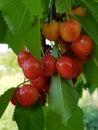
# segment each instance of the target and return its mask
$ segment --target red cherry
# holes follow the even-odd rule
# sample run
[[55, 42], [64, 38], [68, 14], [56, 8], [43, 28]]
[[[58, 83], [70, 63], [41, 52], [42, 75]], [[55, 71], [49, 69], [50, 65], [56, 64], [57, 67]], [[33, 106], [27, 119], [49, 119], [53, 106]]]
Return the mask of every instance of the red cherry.
[[74, 65], [75, 71], [73, 76], [74, 78], [78, 76], [82, 73], [83, 69], [83, 63], [79, 60], [75, 58], [72, 60], [74, 61]]
[[21, 51], [18, 55], [18, 63], [21, 68], [25, 60], [29, 59], [29, 58], [33, 57], [29, 52], [25, 51]]
[[87, 62], [89, 60], [90, 56], [91, 55], [86, 56], [80, 55], [76, 55], [77, 59], [81, 61], [83, 63]]
[[40, 101], [42, 105], [45, 105], [46, 101], [46, 95], [44, 91], [39, 91], [40, 96], [39, 97]]
[[18, 90], [17, 88], [13, 94], [12, 99], [11, 97], [11, 102], [13, 105], [17, 105], [18, 103], [17, 92], [18, 94]]
[[80, 56], [85, 57], [86, 57], [91, 53], [93, 46], [93, 45], [92, 41], [90, 37], [86, 35], [81, 35], [74, 43], [73, 41], [71, 48], [74, 53], [79, 57], [79, 56], [82, 57]]
[[48, 85], [44, 87], [43, 91], [47, 94], [49, 94], [50, 84], [48, 84]]
[[75, 20], [71, 20], [69, 21], [65, 21], [61, 23], [60, 28], [60, 34], [63, 40], [67, 42], [72, 42], [77, 40], [80, 35], [81, 31], [81, 26], [79, 22]]
[[45, 38], [46, 38], [51, 41], [54, 41], [58, 39], [59, 35], [59, 23], [55, 21], [53, 21], [49, 23], [46, 23], [43, 25], [42, 32]]
[[74, 66], [74, 62], [70, 57], [64, 56], [65, 57], [61, 57], [61, 58], [57, 60], [56, 66], [57, 72], [64, 78], [68, 78], [66, 79], [72, 78], [75, 70]]
[[25, 61], [23, 65], [22, 64], [22, 69], [24, 74], [27, 79], [32, 80], [42, 75], [42, 65], [36, 58], [32, 57], [26, 60]]
[[48, 56], [44, 56], [42, 57], [43, 71], [43, 76], [50, 76], [54, 74], [56, 70], [56, 58], [51, 55], [46, 55]]
[[24, 85], [18, 89], [18, 98], [19, 102], [22, 106], [28, 108], [26, 107], [30, 107], [35, 104], [39, 97], [39, 93], [38, 90], [32, 85], [26, 84]]
[[39, 90], [44, 89], [44, 87], [48, 84], [49, 80], [49, 79], [50, 78], [41, 76], [33, 80], [31, 80], [31, 81], [35, 87]]

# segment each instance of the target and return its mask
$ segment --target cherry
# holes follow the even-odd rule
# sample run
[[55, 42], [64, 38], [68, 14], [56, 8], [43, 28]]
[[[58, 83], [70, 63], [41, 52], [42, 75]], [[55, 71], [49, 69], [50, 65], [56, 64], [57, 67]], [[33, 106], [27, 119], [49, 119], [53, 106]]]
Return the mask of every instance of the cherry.
[[51, 55], [47, 55], [42, 57], [43, 71], [43, 76], [50, 76], [54, 74], [56, 70], [56, 58]]
[[73, 77], [74, 79], [82, 73], [83, 69], [83, 63], [79, 60], [75, 58], [72, 60], [74, 61], [74, 65], [75, 71]]
[[93, 47], [93, 43], [90, 37], [86, 35], [81, 35], [76, 41], [72, 43], [71, 48], [74, 53], [79, 57], [79, 56], [82, 57], [87, 57], [91, 52]]
[[13, 94], [11, 99], [11, 103], [14, 105], [17, 105], [18, 104], [18, 100], [17, 96], [18, 92], [18, 89], [16, 89]]
[[18, 63], [21, 68], [25, 60], [29, 59], [29, 58], [33, 57], [29, 52], [22, 50], [24, 51], [21, 51], [18, 55]]
[[74, 14], [80, 16], [86, 16], [86, 10], [82, 7], [78, 6], [80, 7], [76, 7], [76, 8], [71, 10], [72, 14]]
[[49, 94], [50, 86], [50, 84], [48, 84], [48, 85], [44, 87], [43, 91], [47, 94]]
[[67, 21], [63, 21], [60, 25], [60, 34], [63, 40], [67, 42], [72, 42], [77, 40], [80, 35], [81, 31], [81, 26], [79, 22], [73, 19], [74, 20]]
[[27, 108], [30, 107], [36, 103], [36, 102], [39, 98], [39, 93], [37, 89], [32, 85], [28, 84], [25, 84], [19, 88], [18, 91], [18, 98], [19, 102], [22, 106]]
[[40, 60], [39, 62], [36, 58], [32, 57], [26, 60], [25, 61], [23, 65], [22, 64], [22, 69], [24, 74], [27, 79], [32, 80], [42, 75], [42, 69], [43, 71], [42, 67], [42, 63], [41, 65]]
[[39, 77], [31, 81], [35, 87], [39, 90], [46, 88], [45, 87], [49, 82], [49, 78], [47, 77], [39, 76]]
[[56, 66], [57, 72], [64, 78], [68, 78], [66, 79], [72, 78], [75, 70], [74, 66], [74, 62], [70, 57], [64, 56], [62, 57], [57, 60]]
[[39, 95], [40, 93], [39, 98], [42, 105], [45, 105], [46, 101], [46, 95], [44, 91], [39, 91]]
[[80, 55], [76, 55], [77, 59], [81, 61], [83, 63], [87, 62], [89, 60], [90, 56], [91, 55], [86, 56]]
[[42, 33], [44, 36], [46, 38], [51, 41], [54, 41], [58, 39], [59, 35], [59, 23], [55, 21], [51, 21], [53, 22], [47, 23], [44, 24], [42, 29]]

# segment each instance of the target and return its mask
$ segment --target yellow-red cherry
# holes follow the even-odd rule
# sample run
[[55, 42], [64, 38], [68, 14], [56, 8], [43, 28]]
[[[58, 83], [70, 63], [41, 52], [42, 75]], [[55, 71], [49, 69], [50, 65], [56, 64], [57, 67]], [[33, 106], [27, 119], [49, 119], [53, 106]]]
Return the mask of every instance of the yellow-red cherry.
[[58, 39], [59, 35], [59, 23], [55, 21], [51, 21], [53, 22], [47, 23], [44, 24], [42, 29], [42, 33], [46, 39], [51, 40], [49, 41], [54, 41]]
[[81, 33], [81, 27], [80, 23], [76, 20], [73, 19], [68, 21], [64, 21], [60, 24], [60, 28], [59, 31], [60, 29], [60, 34], [63, 40], [67, 42], [72, 42], [77, 40]]
[[77, 7], [71, 10], [71, 13], [79, 16], [86, 16], [87, 15], [86, 11], [83, 7], [79, 6], [80, 7]]

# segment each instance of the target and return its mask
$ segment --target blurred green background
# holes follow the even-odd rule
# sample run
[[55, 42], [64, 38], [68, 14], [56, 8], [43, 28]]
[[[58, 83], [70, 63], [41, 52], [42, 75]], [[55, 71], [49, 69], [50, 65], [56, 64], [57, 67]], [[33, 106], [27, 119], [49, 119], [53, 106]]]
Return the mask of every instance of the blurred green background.
[[[3, 45], [0, 45], [0, 95], [2, 95], [8, 88], [15, 87], [22, 82], [23, 82], [24, 78], [24, 77], [21, 70], [18, 65], [17, 61], [17, 57], [11, 49], [8, 49], [8, 46], [4, 44], [5, 48], [3, 48]], [[83, 90], [83, 96], [84, 97], [80, 98], [79, 105], [83, 110], [84, 114], [84, 118], [85, 130], [98, 130], [98, 90], [97, 88], [91, 96], [88, 90]], [[9, 104], [1, 119], [0, 120], [0, 130], [18, 130], [16, 123], [12, 120], [12, 116], [14, 111], [14, 107], [10, 102]]]

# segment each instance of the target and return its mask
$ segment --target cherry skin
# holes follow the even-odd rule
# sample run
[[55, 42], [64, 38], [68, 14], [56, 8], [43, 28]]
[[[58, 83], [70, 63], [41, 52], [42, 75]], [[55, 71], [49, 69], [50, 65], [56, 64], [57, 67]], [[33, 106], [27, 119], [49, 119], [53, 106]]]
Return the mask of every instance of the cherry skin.
[[48, 77], [40, 76], [39, 77], [31, 81], [34, 86], [39, 90], [46, 88], [45, 87], [49, 82], [49, 78]]
[[36, 103], [39, 98], [39, 94], [38, 90], [32, 85], [26, 84], [24, 85], [18, 89], [18, 98], [19, 102], [22, 106], [27, 108], [30, 107]]
[[90, 56], [91, 55], [86, 56], [80, 55], [75, 55], [77, 58], [79, 60], [83, 63], [87, 62], [89, 60]]
[[79, 57], [80, 56], [84, 57], [88, 56], [91, 52], [93, 47], [93, 43], [90, 37], [86, 35], [81, 35], [76, 41], [72, 43], [71, 48], [74, 53]]
[[79, 22], [73, 19], [73, 20], [68, 21], [64, 21], [60, 24], [60, 28], [59, 31], [60, 29], [60, 34], [63, 40], [67, 42], [72, 42], [77, 40], [80, 35], [81, 31], [81, 26]]
[[58, 74], [59, 74], [64, 78], [68, 79], [73, 77], [74, 71], [75, 71], [74, 64], [73, 60], [69, 57], [65, 56], [62, 57], [57, 60], [56, 67]]
[[76, 76], [78, 76], [82, 73], [83, 69], [83, 63], [79, 60], [75, 58], [72, 60], [74, 61], [74, 65], [75, 71], [73, 77], [74, 79], [78, 77]]
[[42, 29], [42, 33], [44, 36], [46, 38], [51, 41], [54, 41], [58, 39], [59, 35], [59, 23], [55, 21], [51, 21], [53, 22], [47, 23], [44, 24]]
[[16, 89], [13, 94], [11, 99], [11, 103], [14, 105], [17, 105], [18, 103], [18, 99], [17, 95], [18, 93], [18, 89]]
[[56, 58], [51, 55], [46, 55], [48, 56], [44, 56], [42, 57], [43, 71], [43, 76], [47, 76], [45, 77], [53, 75], [55, 73], [56, 69]]
[[39, 97], [40, 103], [41, 101], [42, 106], [45, 105], [46, 101], [46, 95], [44, 91], [39, 91], [40, 96]]
[[76, 8], [71, 10], [72, 14], [74, 14], [80, 16], [86, 16], [86, 10], [82, 7], [78, 6], [80, 7], [76, 7]]
[[18, 63], [21, 68], [25, 60], [29, 59], [29, 58], [33, 57], [29, 52], [25, 51], [21, 51], [18, 55]]
[[42, 65], [36, 58], [32, 57], [26, 60], [25, 61], [23, 65], [22, 64], [22, 69], [24, 74], [27, 79], [32, 80], [42, 75], [42, 69], [43, 71], [42, 66]]
[[44, 87], [43, 91], [47, 94], [49, 95], [50, 88], [50, 84], [48, 84], [48, 85]]

